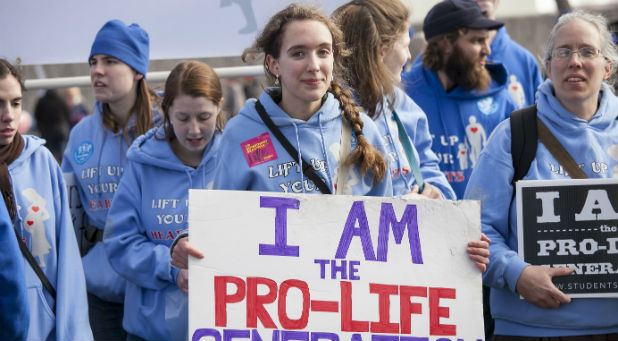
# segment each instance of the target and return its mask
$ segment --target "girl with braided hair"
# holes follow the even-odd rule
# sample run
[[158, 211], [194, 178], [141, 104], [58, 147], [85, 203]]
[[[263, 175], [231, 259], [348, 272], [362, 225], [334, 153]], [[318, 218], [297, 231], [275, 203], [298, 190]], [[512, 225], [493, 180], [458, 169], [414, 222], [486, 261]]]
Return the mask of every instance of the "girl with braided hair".
[[[437, 155], [431, 150], [432, 139], [429, 131], [426, 115], [418, 105], [397, 86], [401, 80], [400, 73], [405, 63], [410, 59], [408, 25], [408, 10], [400, 0], [359, 0], [346, 3], [333, 12], [332, 17], [344, 34], [346, 46], [353, 52], [343, 58], [343, 64], [346, 71], [345, 79], [354, 90], [357, 102], [369, 116], [374, 119], [384, 138], [395, 196], [409, 195], [413, 197], [418, 195], [430, 198], [443, 198], [455, 200], [455, 195], [445, 176], [439, 168]], [[408, 152], [402, 144], [402, 139], [407, 139], [411, 148]], [[414, 173], [415, 161], [419, 174]], [[399, 129], [397, 121], [399, 121], [404, 130]]]
[[[335, 10], [332, 16], [343, 32], [347, 46], [353, 52], [343, 58], [344, 67], [349, 84], [355, 89], [357, 102], [374, 118], [381, 133], [384, 137], [389, 159], [389, 168], [392, 174], [393, 192], [397, 196], [455, 199], [455, 194], [438, 166], [438, 159], [431, 149], [431, 141], [425, 113], [398, 86], [401, 80], [400, 73], [405, 63], [410, 60], [408, 25], [408, 10], [399, 0], [356, 0], [347, 3]], [[488, 248], [489, 239], [483, 234], [479, 240], [468, 242], [468, 255], [480, 271], [485, 271], [489, 253]], [[408, 141], [409, 151], [405, 151], [404, 140]]]
[[[249, 100], [240, 113], [228, 122], [222, 136], [215, 173], [214, 189], [269, 191], [291, 193], [330, 193], [375, 196], [392, 196], [391, 178], [385, 162], [382, 139], [374, 122], [367, 116], [359, 112], [349, 91], [333, 78], [333, 72], [340, 70], [341, 57], [347, 53], [342, 44], [344, 38], [337, 26], [318, 10], [296, 5], [291, 5], [272, 17], [253, 46], [243, 53], [244, 61], [263, 53], [265, 74], [275, 87], [266, 88], [258, 100]], [[185, 234], [177, 237], [172, 249], [172, 265], [187, 269], [187, 254], [201, 259], [202, 253], [188, 243]], [[279, 131], [295, 150], [289, 153], [276, 136], [273, 128]], [[308, 175], [313, 169], [317, 176], [311, 179]], [[272, 127], [268, 126], [267, 121], [272, 121]]]
[[[273, 82], [274, 87], [265, 89], [258, 100], [249, 101], [239, 114], [229, 122], [222, 137], [221, 155], [226, 155], [219, 159], [215, 179], [215, 189], [240, 189], [294, 193], [341, 193], [357, 195], [392, 196], [391, 182], [383, 155], [383, 144], [376, 126], [370, 118], [359, 112], [348, 90], [333, 78], [333, 73], [340, 69], [341, 58], [347, 53], [342, 46], [342, 33], [325, 15], [314, 9], [292, 4], [272, 17], [253, 46], [243, 52], [243, 59], [255, 58], [257, 54], [262, 54], [266, 76]], [[269, 118], [296, 150], [291, 153], [285, 150], [272, 128], [265, 123]], [[308, 165], [312, 167], [320, 179], [316, 181], [307, 176]], [[266, 115], [266, 120], [260, 116], [260, 111]], [[341, 152], [341, 148], [347, 148], [350, 152]]]

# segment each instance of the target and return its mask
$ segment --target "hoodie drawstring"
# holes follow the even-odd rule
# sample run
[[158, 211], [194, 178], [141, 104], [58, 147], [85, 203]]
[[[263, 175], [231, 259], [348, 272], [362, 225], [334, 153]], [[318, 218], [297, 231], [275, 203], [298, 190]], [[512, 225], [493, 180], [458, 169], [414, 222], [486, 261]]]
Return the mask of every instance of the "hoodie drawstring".
[[[324, 169], [326, 177], [326, 181], [332, 192], [334, 188], [332, 181], [333, 181], [330, 170], [330, 167], [326, 151], [327, 151], [324, 140], [325, 142], [321, 117], [323, 116], [321, 110], [318, 114], [318, 123], [320, 134], [320, 138], [322, 151], [324, 162]], [[345, 160], [339, 160], [340, 163]], [[342, 125], [343, 123], [342, 119], [341, 121]]]
[[304, 181], [304, 174], [303, 170], [302, 157], [300, 145], [299, 132], [298, 125], [297, 127], [296, 123], [292, 122], [292, 124], [294, 127], [295, 131], [296, 143], [297, 157], [299, 161], [300, 176], [301, 186], [303, 195], [305, 192], [305, 188], [303, 184], [302, 186], [302, 182]]

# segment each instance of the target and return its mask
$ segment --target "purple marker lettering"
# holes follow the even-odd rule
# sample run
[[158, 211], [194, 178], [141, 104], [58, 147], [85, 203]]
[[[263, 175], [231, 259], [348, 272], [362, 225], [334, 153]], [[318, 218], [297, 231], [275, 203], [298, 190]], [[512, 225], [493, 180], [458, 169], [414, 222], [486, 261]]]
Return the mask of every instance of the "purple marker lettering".
[[236, 339], [240, 338], [244, 339], [246, 338], [250, 338], [250, 330], [244, 330], [228, 329], [224, 329], [223, 336], [223, 341], [231, 341], [236, 338]]
[[214, 338], [214, 341], [221, 341], [221, 336], [218, 330], [214, 329], [206, 328], [201, 328], [196, 330], [192, 336], [192, 341], [200, 341], [202, 337], [210, 337]]
[[288, 341], [292, 340], [303, 341], [308, 341], [309, 339], [309, 332], [306, 332], [292, 331], [285, 330], [281, 332], [281, 341]]
[[[364, 253], [365, 260], [372, 261], [376, 260], [375, 254], [373, 250], [373, 245], [371, 240], [371, 236], [363, 202], [361, 201], [355, 201], [350, 210], [336, 253], [335, 258], [346, 258], [349, 247], [353, 237], [358, 236], [360, 237]], [[359, 224], [360, 227], [356, 228], [356, 220]]]
[[323, 279], [325, 278], [325, 267], [329, 262], [329, 260], [325, 260], [315, 259], [313, 263], [320, 264], [320, 278]]
[[412, 263], [417, 264], [423, 264], [422, 254], [419, 236], [417, 218], [417, 210], [415, 205], [407, 205], [402, 217], [400, 221], [397, 220], [393, 207], [391, 203], [382, 203], [380, 216], [380, 220], [378, 240], [378, 261], [387, 262], [389, 228], [392, 224], [393, 235], [397, 244], [401, 244], [404, 231], [407, 227], [408, 233], [408, 238], [410, 246]]
[[349, 280], [360, 280], [360, 276], [356, 276], [356, 273], [358, 270], [357, 266], [360, 265], [360, 261], [349, 261]]
[[372, 341], [399, 341], [399, 336], [397, 335], [386, 335], [372, 334]]
[[345, 260], [342, 260], [340, 265], [337, 264], [337, 260], [332, 260], [331, 263], [331, 279], [337, 279], [337, 273], [341, 273], [341, 279], [347, 279], [347, 270], [346, 265], [347, 265]]
[[299, 257], [299, 246], [287, 246], [287, 209], [299, 209], [300, 202], [296, 199], [273, 197], [260, 197], [260, 208], [276, 208], [275, 223], [275, 244], [259, 244], [259, 255], [290, 256], [295, 257]]
[[339, 341], [339, 337], [338, 334], [333, 333], [319, 332], [313, 332], [311, 335], [311, 341], [317, 341], [325, 339], [326, 340], [335, 341]]

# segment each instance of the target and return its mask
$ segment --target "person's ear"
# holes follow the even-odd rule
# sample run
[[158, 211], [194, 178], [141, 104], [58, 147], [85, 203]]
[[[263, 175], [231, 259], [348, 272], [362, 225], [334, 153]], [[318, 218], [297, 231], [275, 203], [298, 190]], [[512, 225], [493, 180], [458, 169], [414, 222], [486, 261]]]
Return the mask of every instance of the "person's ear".
[[610, 60], [606, 58], [605, 73], [604, 78], [602, 79], [607, 80], [611, 76], [613, 68], [613, 64]]
[[273, 55], [267, 54], [265, 60], [268, 67], [268, 71], [274, 76], [276, 76], [280, 74], [278, 60], [272, 56]]

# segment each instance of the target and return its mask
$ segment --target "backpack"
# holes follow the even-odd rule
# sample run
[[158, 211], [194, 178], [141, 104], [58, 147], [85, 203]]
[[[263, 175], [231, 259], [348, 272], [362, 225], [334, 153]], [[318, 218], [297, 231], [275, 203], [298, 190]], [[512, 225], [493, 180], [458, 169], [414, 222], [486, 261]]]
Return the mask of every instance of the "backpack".
[[511, 138], [511, 151], [514, 174], [511, 184], [514, 186], [517, 181], [522, 179], [528, 171], [532, 162], [535, 157], [538, 143], [537, 125], [536, 121], [537, 111], [536, 104], [528, 107], [513, 111], [510, 116]]

